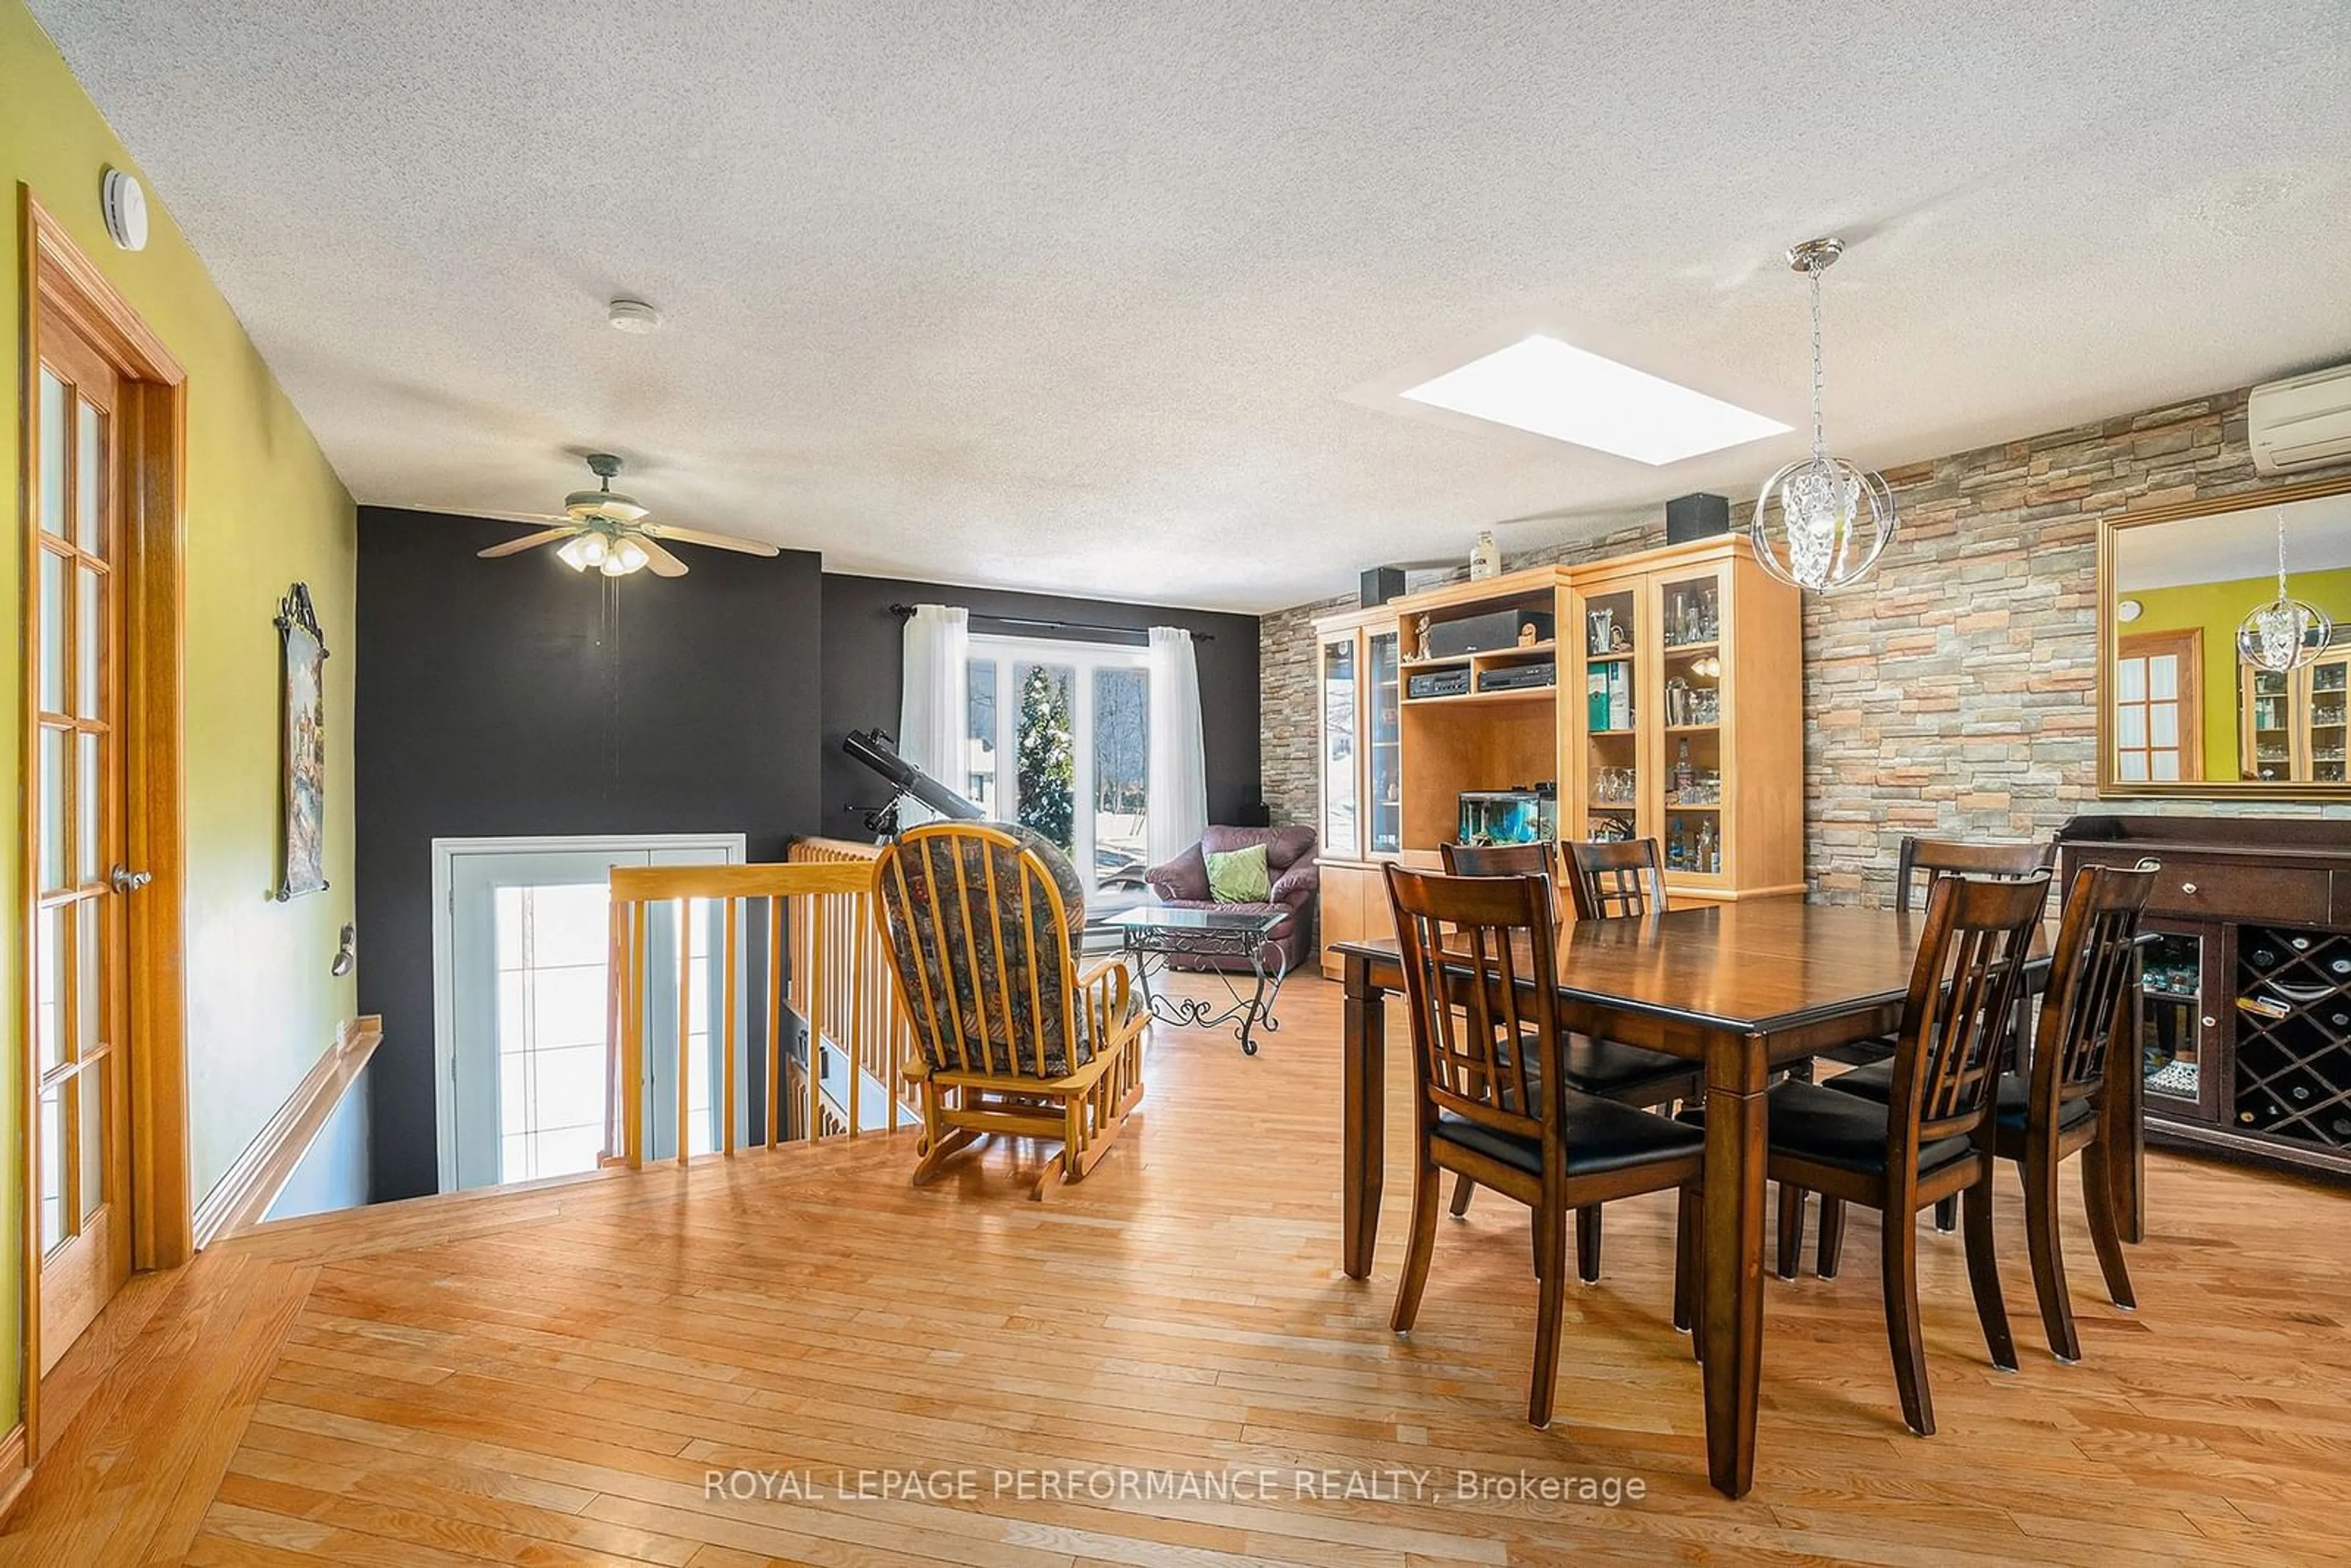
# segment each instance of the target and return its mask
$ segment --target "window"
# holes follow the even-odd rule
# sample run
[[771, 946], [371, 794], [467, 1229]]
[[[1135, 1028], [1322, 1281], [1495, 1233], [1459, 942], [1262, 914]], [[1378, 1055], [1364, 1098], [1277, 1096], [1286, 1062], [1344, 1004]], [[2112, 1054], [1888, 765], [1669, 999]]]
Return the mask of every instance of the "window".
[[993, 660], [972, 659], [967, 668], [967, 762], [962, 791], [991, 819], [1001, 820], [1002, 814], [997, 782], [997, 668]]
[[1145, 650], [1121, 645], [976, 636], [967, 673], [969, 761], [965, 792], [992, 818], [1019, 821], [1067, 850], [1087, 882], [1091, 906], [1108, 909], [1141, 901], [1148, 861], [1149, 685]]
[[606, 970], [610, 929], [605, 885], [502, 886], [495, 892], [500, 1134], [499, 1181], [509, 1183], [594, 1169], [602, 1143], [606, 1069]]

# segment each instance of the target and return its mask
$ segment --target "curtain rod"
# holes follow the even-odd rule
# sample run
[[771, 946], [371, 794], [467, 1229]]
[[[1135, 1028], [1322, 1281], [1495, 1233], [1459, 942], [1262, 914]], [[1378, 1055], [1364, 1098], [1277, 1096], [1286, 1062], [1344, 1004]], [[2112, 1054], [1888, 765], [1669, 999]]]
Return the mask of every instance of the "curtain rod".
[[[974, 611], [968, 612], [973, 621], [987, 621], [999, 627], [1017, 627], [1039, 632], [1086, 633], [1126, 637], [1147, 637], [1146, 628], [1113, 626], [1096, 623], [1008, 616]], [[902, 619], [911, 618], [915, 612], [916, 606], [894, 601], [888, 607], [891, 613]], [[1195, 642], [1215, 641], [1214, 633], [1194, 632], [1191, 635]]]

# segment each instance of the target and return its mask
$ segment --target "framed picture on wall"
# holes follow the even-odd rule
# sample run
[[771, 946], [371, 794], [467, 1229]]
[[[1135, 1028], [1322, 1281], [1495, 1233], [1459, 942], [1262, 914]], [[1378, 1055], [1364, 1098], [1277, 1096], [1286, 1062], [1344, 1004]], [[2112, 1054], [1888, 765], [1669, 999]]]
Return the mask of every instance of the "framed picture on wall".
[[323, 828], [326, 766], [323, 703], [323, 663], [328, 654], [306, 584], [298, 581], [291, 586], [276, 621], [282, 644], [283, 779], [282, 783], [282, 873], [277, 896], [279, 901], [325, 890]]

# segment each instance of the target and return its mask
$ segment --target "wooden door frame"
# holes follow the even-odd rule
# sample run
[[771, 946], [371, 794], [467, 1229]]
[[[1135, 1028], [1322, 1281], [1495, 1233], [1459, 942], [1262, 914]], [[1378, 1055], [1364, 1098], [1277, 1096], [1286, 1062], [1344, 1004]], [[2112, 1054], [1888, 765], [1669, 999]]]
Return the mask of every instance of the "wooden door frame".
[[[134, 1270], [172, 1268], [193, 1255], [193, 1207], [188, 1157], [184, 973], [184, 690], [183, 632], [187, 375], [176, 358], [28, 189], [20, 183], [20, 557], [25, 571], [20, 613], [24, 716], [18, 739], [27, 800], [35, 784], [37, 651], [32, 641], [37, 563], [37, 384], [41, 322], [50, 319], [69, 326], [112, 363], [123, 381], [118, 430], [139, 482], [125, 488], [120, 568], [124, 646], [120, 684], [126, 856], [154, 880], [131, 898], [125, 915], [128, 948], [138, 956], [127, 977], [130, 1030], [126, 1044], [131, 1177], [127, 1201]], [[19, 946], [19, 1099], [15, 1160], [24, 1184], [23, 1409], [28, 1459], [38, 1457], [40, 1228], [33, 1135], [37, 1100], [33, 1022], [37, 848], [35, 812], [25, 812], [17, 907], [26, 923]]]
[[2176, 652], [2181, 663], [2179, 692], [2180, 749], [2183, 763], [2179, 782], [2202, 782], [2209, 761], [2206, 756], [2203, 727], [2203, 634], [2200, 626], [2179, 629], [2117, 633], [2116, 658], [2149, 656], [2165, 652]]

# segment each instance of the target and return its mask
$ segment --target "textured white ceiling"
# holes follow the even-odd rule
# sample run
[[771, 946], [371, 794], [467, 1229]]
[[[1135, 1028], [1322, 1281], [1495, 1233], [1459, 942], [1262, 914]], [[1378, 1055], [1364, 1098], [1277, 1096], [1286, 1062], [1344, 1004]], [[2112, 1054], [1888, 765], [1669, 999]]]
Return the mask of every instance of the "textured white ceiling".
[[[1602, 511], [1706, 486], [1740, 495], [1799, 447], [1801, 434], [1657, 469], [1422, 412], [1382, 394], [1535, 329], [1801, 426], [1805, 423], [1804, 291], [1776, 260], [1786, 244], [1829, 230], [1854, 243], [1828, 281], [1832, 444], [1886, 465], [2351, 358], [2351, 4], [1642, 0], [1579, 5], [1343, 4], [567, 3], [32, 0], [34, 8], [185, 229], [356, 496], [389, 505], [546, 511], [583, 477], [569, 453], [610, 446], [639, 465], [631, 487], [664, 518], [823, 550], [829, 568], [1206, 605], [1266, 609], [1335, 591], [1378, 560], [1465, 552], [1479, 524], [1530, 513]], [[669, 323], [650, 340], [611, 331], [601, 304], [624, 290], [654, 301]]]

